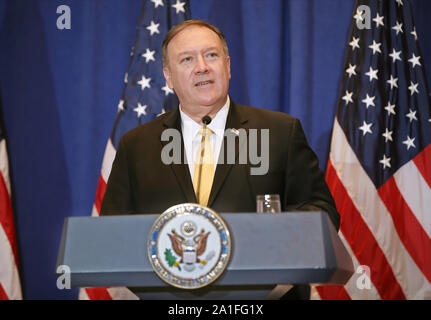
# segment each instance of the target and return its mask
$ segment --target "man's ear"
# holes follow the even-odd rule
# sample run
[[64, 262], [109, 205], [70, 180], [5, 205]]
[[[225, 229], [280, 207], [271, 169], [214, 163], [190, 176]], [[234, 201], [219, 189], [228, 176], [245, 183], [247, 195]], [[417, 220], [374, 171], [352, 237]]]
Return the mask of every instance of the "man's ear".
[[163, 67], [163, 73], [167, 84], [170, 89], [173, 89], [172, 81], [171, 76], [171, 70], [170, 72], [169, 67]]
[[227, 56], [227, 63], [228, 69], [229, 79], [231, 79], [231, 75], [230, 60], [230, 56]]

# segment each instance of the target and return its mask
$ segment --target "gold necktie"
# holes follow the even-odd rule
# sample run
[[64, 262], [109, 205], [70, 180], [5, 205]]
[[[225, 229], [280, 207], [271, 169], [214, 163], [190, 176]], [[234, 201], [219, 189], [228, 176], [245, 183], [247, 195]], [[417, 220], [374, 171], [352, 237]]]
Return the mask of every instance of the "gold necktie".
[[[201, 142], [197, 152], [194, 171], [193, 184], [197, 199], [199, 204], [206, 206], [207, 205], [214, 177], [214, 165], [213, 154], [210, 142], [210, 136], [214, 133], [210, 128], [206, 127], [206, 129], [202, 128], [198, 131], [202, 136]], [[200, 186], [198, 191], [199, 180], [200, 182]]]

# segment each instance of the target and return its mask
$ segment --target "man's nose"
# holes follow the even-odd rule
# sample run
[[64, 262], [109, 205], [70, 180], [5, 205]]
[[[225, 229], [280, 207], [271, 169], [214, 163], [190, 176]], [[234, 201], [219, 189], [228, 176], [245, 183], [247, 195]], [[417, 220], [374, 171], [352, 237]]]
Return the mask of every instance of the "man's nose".
[[199, 55], [196, 62], [195, 69], [196, 74], [203, 74], [208, 73], [208, 66], [203, 56], [201, 55]]

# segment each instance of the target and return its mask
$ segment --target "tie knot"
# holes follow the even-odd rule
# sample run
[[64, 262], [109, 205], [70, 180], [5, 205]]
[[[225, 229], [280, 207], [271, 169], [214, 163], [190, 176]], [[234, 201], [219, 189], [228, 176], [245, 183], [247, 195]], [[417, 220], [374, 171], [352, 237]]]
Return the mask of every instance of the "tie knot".
[[201, 129], [200, 127], [199, 133], [200, 135], [205, 136], [209, 136], [214, 133], [209, 127], [204, 128], [203, 126]]

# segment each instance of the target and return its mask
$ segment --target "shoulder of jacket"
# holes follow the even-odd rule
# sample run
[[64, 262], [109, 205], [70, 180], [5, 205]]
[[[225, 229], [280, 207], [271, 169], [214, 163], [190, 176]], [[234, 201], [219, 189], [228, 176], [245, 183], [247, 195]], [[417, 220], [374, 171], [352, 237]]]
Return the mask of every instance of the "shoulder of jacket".
[[237, 107], [239, 112], [248, 118], [253, 119], [257, 119], [260, 121], [270, 122], [272, 124], [277, 125], [275, 124], [288, 125], [294, 125], [295, 122], [299, 122], [299, 119], [288, 114], [283, 112], [269, 110], [261, 108], [249, 106], [244, 105], [236, 104], [236, 109]]

